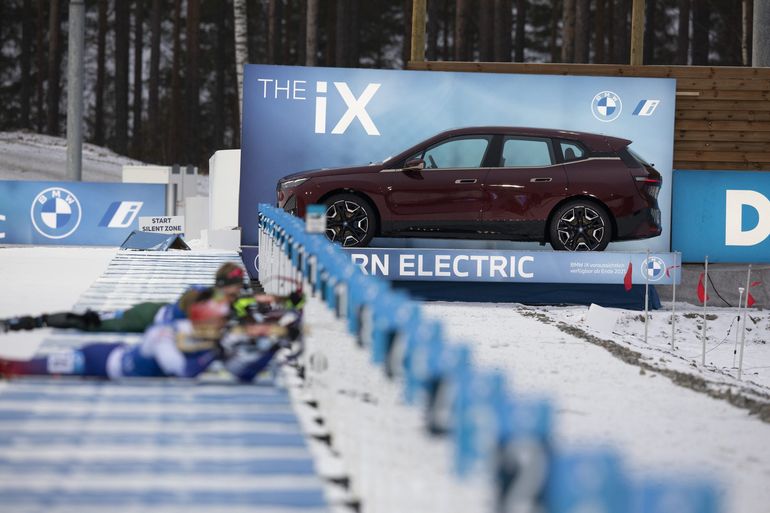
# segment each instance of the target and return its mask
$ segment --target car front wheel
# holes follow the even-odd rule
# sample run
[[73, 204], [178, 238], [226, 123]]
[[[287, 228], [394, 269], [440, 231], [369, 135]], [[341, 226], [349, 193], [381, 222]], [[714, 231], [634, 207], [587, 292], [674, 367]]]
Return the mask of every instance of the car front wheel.
[[552, 218], [549, 229], [550, 235], [550, 243], [555, 250], [579, 251], [603, 251], [607, 246], [612, 236], [612, 227], [609, 216], [602, 207], [590, 201], [576, 200], [567, 203], [557, 209]]
[[326, 199], [326, 235], [331, 241], [339, 243], [347, 247], [367, 246], [374, 235], [376, 223], [373, 207], [365, 200], [358, 196], [351, 194], [339, 194]]

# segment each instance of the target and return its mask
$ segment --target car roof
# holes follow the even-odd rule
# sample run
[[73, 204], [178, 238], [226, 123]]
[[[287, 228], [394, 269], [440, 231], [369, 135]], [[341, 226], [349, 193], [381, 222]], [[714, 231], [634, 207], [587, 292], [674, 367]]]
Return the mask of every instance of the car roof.
[[466, 135], [481, 134], [495, 134], [558, 138], [581, 141], [593, 151], [619, 150], [631, 144], [631, 140], [610, 136], [586, 132], [558, 129], [527, 127], [497, 126], [473, 126], [456, 128], [445, 131], [435, 136], [437, 138]]

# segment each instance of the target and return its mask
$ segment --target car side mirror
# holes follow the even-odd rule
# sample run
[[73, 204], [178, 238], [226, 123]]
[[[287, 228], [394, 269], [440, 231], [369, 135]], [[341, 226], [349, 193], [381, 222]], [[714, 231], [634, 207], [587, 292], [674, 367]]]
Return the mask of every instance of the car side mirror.
[[420, 158], [414, 158], [406, 161], [403, 168], [404, 171], [419, 171], [425, 169], [425, 161]]

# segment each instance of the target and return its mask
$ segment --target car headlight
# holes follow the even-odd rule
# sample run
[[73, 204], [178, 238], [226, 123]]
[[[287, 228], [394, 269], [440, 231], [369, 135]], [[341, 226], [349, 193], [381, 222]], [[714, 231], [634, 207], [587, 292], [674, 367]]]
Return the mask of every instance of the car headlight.
[[308, 180], [308, 178], [296, 178], [298, 179], [293, 179], [285, 181], [281, 183], [281, 188], [284, 189], [289, 189], [298, 186]]

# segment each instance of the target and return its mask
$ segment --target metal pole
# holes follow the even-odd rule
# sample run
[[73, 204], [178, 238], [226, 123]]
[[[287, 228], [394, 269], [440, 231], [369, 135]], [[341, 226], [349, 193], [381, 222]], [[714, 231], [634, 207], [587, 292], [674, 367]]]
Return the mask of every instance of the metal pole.
[[707, 297], [708, 281], [708, 255], [706, 255], [705, 260], [704, 285], [703, 315], [702, 343], [702, 357], [701, 364], [705, 366], [706, 342], [706, 332], [707, 324], [706, 313], [707, 303], [708, 295]]
[[741, 330], [741, 307], [744, 289], [744, 287], [739, 287], [739, 299], [738, 308], [737, 323], [735, 335], [734, 356], [733, 363], [733, 367], [736, 367], [736, 362], [737, 348], [739, 340], [739, 334]]
[[741, 338], [739, 358], [738, 379], [741, 380], [742, 378], [743, 356], [744, 354], [745, 332], [746, 324], [746, 319], [748, 312], [748, 299], [750, 292], [751, 265], [749, 264], [748, 269], [746, 287], [746, 293], [744, 313], [743, 318]]
[[677, 267], [675, 266], [673, 269], [673, 285], [672, 302], [671, 325], [671, 347], [672, 351], [675, 350], [675, 330], [676, 318], [675, 314], [676, 306], [676, 271]]
[[84, 59], [84, 36], [85, 14], [84, 0], [70, 0], [69, 11], [68, 64], [67, 87], [67, 179], [74, 181], [82, 181], [82, 129], [83, 107]]
[[644, 341], [647, 345], [648, 337], [648, 320], [649, 290], [649, 248], [646, 253], [646, 257], [643, 268], [644, 273], [645, 277], [645, 306], [644, 329]]

